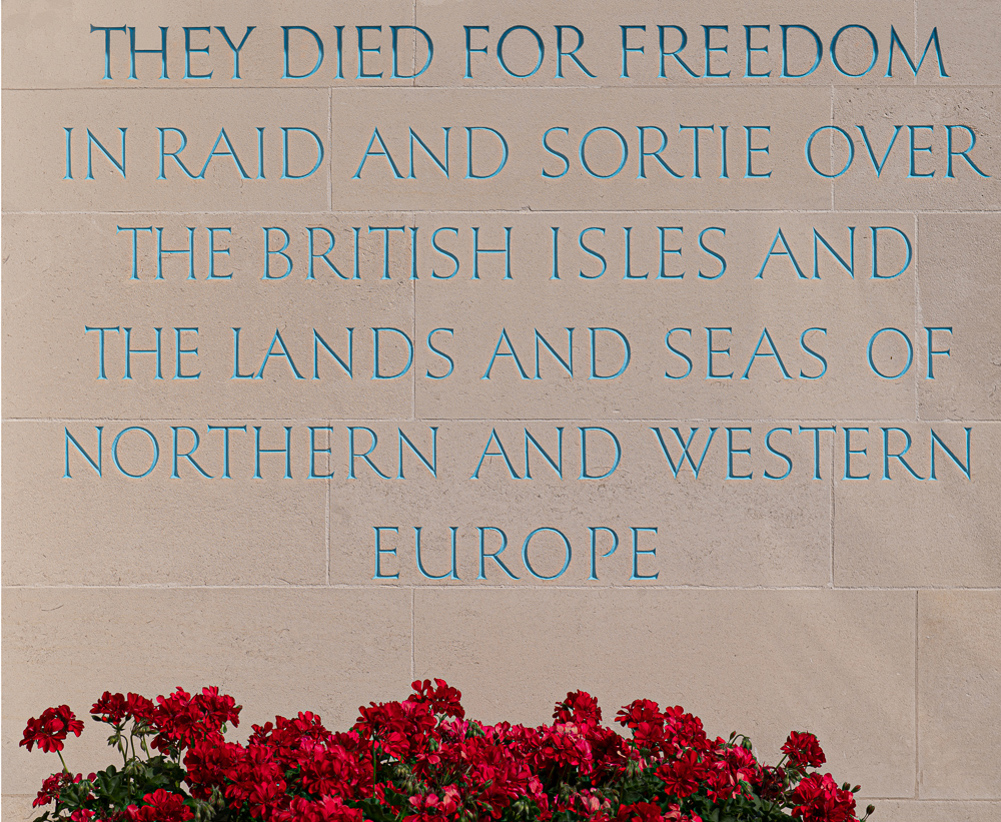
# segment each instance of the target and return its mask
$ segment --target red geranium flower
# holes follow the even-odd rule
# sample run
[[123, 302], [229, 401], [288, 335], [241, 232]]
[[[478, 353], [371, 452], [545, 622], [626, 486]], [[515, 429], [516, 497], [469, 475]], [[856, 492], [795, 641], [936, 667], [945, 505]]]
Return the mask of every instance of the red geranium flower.
[[781, 747], [782, 752], [788, 755], [793, 764], [802, 767], [818, 767], [826, 763], [826, 757], [818, 742], [817, 737], [811, 733], [800, 733], [795, 731], [790, 733], [786, 743]]
[[91, 715], [100, 721], [115, 725], [121, 724], [129, 716], [128, 705], [125, 696], [119, 693], [112, 694], [106, 690], [101, 698], [91, 707]]
[[851, 791], [840, 789], [830, 774], [819, 775], [815, 772], [802, 781], [793, 791], [792, 800], [796, 805], [791, 812], [794, 817], [801, 817], [804, 822], [845, 822], [855, 819], [855, 799]]
[[557, 722], [564, 723], [572, 722], [580, 726], [596, 726], [601, 722], [602, 712], [595, 698], [583, 691], [576, 691], [567, 693], [566, 699], [556, 704], [553, 717]]
[[83, 776], [79, 774], [75, 776], [65, 772], [60, 772], [51, 775], [44, 780], [35, 800], [33, 800], [32, 807], [37, 807], [46, 805], [59, 798], [61, 788], [65, 785], [80, 782]]
[[659, 806], [650, 803], [640, 802], [622, 805], [617, 814], [615, 822], [661, 822], [662, 818]]
[[680, 755], [678, 759], [661, 765], [656, 772], [658, 777], [665, 782], [665, 790], [671, 797], [686, 798], [697, 791], [701, 782], [707, 778], [709, 772], [707, 767], [699, 761], [698, 753], [692, 749], [688, 749]]
[[457, 689], [450, 687], [443, 679], [435, 678], [433, 686], [430, 680], [415, 680], [411, 685], [413, 692], [408, 701], [420, 703], [429, 703], [434, 713], [463, 719], [466, 714], [460, 702], [462, 693]]
[[134, 805], [130, 805], [127, 810], [128, 818], [134, 822], [185, 822], [194, 818], [194, 814], [184, 802], [183, 796], [160, 789], [150, 794], [146, 794], [142, 799], [146, 804], [140, 808]]
[[83, 721], [77, 720], [67, 705], [62, 705], [55, 708], [49, 708], [44, 711], [39, 718], [30, 718], [23, 734], [23, 738], [19, 745], [24, 746], [30, 751], [36, 743], [44, 752], [57, 752], [63, 750], [65, 740], [69, 733], [80, 736], [84, 727]]

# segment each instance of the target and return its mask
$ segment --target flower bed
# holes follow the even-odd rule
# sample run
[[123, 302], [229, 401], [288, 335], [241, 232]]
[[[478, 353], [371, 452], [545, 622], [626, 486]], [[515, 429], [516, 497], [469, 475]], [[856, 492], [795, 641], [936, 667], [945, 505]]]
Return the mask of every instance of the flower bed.
[[616, 721], [631, 732], [630, 739], [601, 724], [602, 713], [593, 697], [578, 690], [556, 705], [553, 724], [532, 728], [502, 722], [492, 726], [466, 719], [459, 692], [438, 679], [413, 682], [413, 692], [404, 702], [369, 703], [349, 732], [329, 732], [313, 712], [256, 726], [246, 745], [225, 741], [226, 727], [239, 725], [240, 705], [213, 687], [193, 696], [180, 689], [152, 700], [142, 696], [105, 693], [91, 708], [92, 718], [111, 727], [109, 742], [122, 755], [122, 763], [85, 777], [67, 770], [62, 753], [68, 734], [80, 735], [84, 726], [66, 705], [48, 709], [28, 722], [21, 745], [57, 753], [64, 769], [45, 780], [34, 806], [56, 805], [36, 819], [78, 822], [250, 822], [362, 822], [470, 822], [487, 819], [511, 822], [770, 822], [794, 817], [806, 822], [845, 822], [856, 819], [854, 788], [836, 783], [831, 775], [811, 771], [827, 761], [814, 735], [791, 732], [776, 766], [759, 764], [746, 737], [708, 739], [700, 720], [679, 707], [662, 708], [648, 700], [637, 700], [619, 710]]

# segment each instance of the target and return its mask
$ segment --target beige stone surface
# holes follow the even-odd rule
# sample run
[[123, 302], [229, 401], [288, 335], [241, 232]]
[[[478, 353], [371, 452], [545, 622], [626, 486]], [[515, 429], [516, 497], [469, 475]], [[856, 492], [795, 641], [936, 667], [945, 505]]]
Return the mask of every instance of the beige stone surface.
[[[743, 428], [747, 423], [655, 421], [548, 421], [461, 423], [447, 421], [368, 425], [379, 440], [371, 458], [385, 479], [361, 459], [355, 459], [355, 479], [348, 479], [351, 431], [334, 431], [330, 496], [331, 583], [389, 585], [580, 586], [614, 588], [625, 586], [824, 586], [830, 584], [830, 452], [826, 443], [821, 458], [822, 481], [814, 481], [812, 435], [774, 434], [771, 444], [789, 454], [795, 472], [780, 482], [761, 478], [764, 471], [778, 478], [787, 469], [784, 462], [764, 449], [767, 430], [796, 424], [778, 422], [731, 434], [734, 449], [747, 448], [749, 455], [733, 455], [733, 474], [754, 474], [754, 481], [728, 480], [728, 427]], [[688, 464], [675, 477], [653, 428], [659, 429], [676, 468], [683, 458], [674, 427], [685, 442], [692, 436], [691, 454], [700, 471], [697, 480]], [[400, 430], [430, 459], [432, 436], [429, 426], [438, 427], [437, 480], [399, 437]], [[607, 431], [615, 435], [622, 459], [608, 479], [582, 479], [581, 440], [587, 445], [587, 473], [598, 477], [615, 467], [615, 445]], [[373, 437], [357, 423], [356, 451], [366, 451]], [[539, 451], [540, 446], [563, 472], [562, 478]], [[420, 531], [421, 567], [417, 562], [417, 527]], [[455, 532], [455, 564], [452, 560], [452, 528]], [[405, 451], [401, 480], [398, 454]], [[512, 465], [498, 455], [502, 446]], [[376, 533], [381, 551], [376, 565]]]
[[[838, 88], [833, 89], [833, 122], [849, 133], [855, 146], [855, 157], [849, 169], [834, 182], [834, 205], [838, 210], [865, 208], [899, 208], [901, 203], [918, 204], [913, 210], [972, 211], [997, 210], [1001, 202], [1001, 188], [998, 164], [998, 94], [994, 87], [909, 88]], [[846, 138], [837, 136], [831, 166], [823, 167], [823, 150], [816, 152], [817, 168], [826, 173], [836, 173], [849, 161]], [[974, 170], [962, 157], [954, 156], [949, 177], [948, 125], [966, 127], [953, 129], [953, 152], [969, 151], [969, 157], [986, 177]], [[931, 125], [934, 129], [914, 128], [915, 152], [911, 153], [911, 126]], [[858, 126], [865, 128], [869, 141], [868, 149]], [[970, 150], [970, 130], [975, 137], [975, 145]], [[897, 125], [902, 126], [894, 141], [893, 134]], [[876, 166], [882, 166], [877, 177]]]
[[0, 809], [5, 818], [15, 820], [18, 822], [26, 822], [35, 818], [39, 815], [39, 809], [33, 808], [32, 803], [36, 794], [14, 795], [7, 795], [5, 794], [2, 799], [2, 805]]
[[[699, 418], [800, 419], [914, 417], [915, 369], [894, 380], [881, 379], [867, 366], [867, 342], [883, 327], [901, 328], [915, 339], [915, 261], [895, 279], [907, 258], [903, 239], [891, 230], [878, 231], [880, 280], [871, 278], [872, 227], [892, 226], [914, 239], [913, 216], [898, 214], [623, 213], [599, 212], [583, 216], [562, 212], [539, 217], [514, 214], [480, 216], [479, 246], [502, 249], [510, 227], [510, 280], [501, 254], [480, 254], [479, 280], [472, 277], [471, 230], [439, 235], [439, 243], [462, 253], [458, 272], [448, 280], [422, 274], [415, 290], [418, 337], [435, 328], [451, 328], [436, 335], [436, 346], [455, 355], [455, 371], [446, 379], [421, 379], [427, 372], [444, 376], [448, 364], [426, 347], [418, 355], [416, 413], [435, 417], [546, 418], [590, 415], [611, 419]], [[885, 373], [895, 374], [905, 353], [901, 339], [889, 332], [874, 344], [874, 358]], [[850, 225], [856, 227], [855, 278], [850, 277], [818, 240], [816, 279], [813, 266], [814, 229], [848, 261]], [[573, 328], [574, 375], [540, 343], [539, 370], [534, 366], [537, 331], [568, 364], [569, 328]], [[468, 215], [417, 215], [421, 225], [469, 226]], [[451, 273], [455, 265], [434, 251], [421, 258], [441, 278]], [[628, 368], [615, 379], [594, 379], [591, 375], [613, 376], [625, 361], [624, 342], [614, 332], [589, 329], [614, 328], [627, 338], [630, 348]], [[559, 227], [557, 279], [553, 278], [553, 226]], [[786, 254], [779, 230], [795, 256], [801, 277]], [[671, 329], [671, 347], [690, 358], [691, 367], [664, 343]], [[763, 334], [766, 328], [782, 362], [780, 366]], [[709, 333], [715, 353], [709, 378]], [[807, 347], [828, 359], [827, 371]], [[596, 340], [596, 366], [592, 367], [591, 336]], [[627, 235], [630, 276], [626, 279]]]
[[[206, 4], [193, 0], [117, 3], [106, 0], [92, 0], [84, 6], [49, 0], [16, 0], [6, 5], [3, 59], [4, 88], [101, 88], [280, 87], [319, 86], [357, 83], [377, 85], [407, 84], [411, 81], [392, 78], [390, 25], [407, 26], [413, 24], [413, 3], [402, 0], [377, 0], [360, 5], [340, 3], [332, 9], [330, 4], [311, 0], [265, 4], [254, 8], [252, 13], [238, 0]], [[324, 43], [324, 59], [315, 73], [305, 79], [284, 78], [283, 25], [312, 27]], [[110, 33], [111, 80], [105, 80], [105, 32], [90, 32], [90, 25], [135, 27], [137, 49], [161, 48], [160, 26], [167, 26], [167, 79], [162, 79], [162, 57], [158, 54], [136, 56], [136, 79], [130, 79], [130, 38], [125, 30]], [[306, 74], [316, 65], [315, 42], [308, 32], [295, 31], [290, 34], [290, 74]], [[366, 55], [366, 73], [384, 72], [382, 78], [359, 78], [357, 26], [382, 25], [382, 32], [364, 32], [364, 47], [381, 47], [382, 54]], [[398, 36], [400, 74], [413, 73], [413, 34], [403, 29]], [[185, 78], [185, 27], [211, 27], [211, 32], [191, 32], [190, 75], [212, 73], [211, 79]], [[234, 79], [233, 51], [218, 29], [223, 26], [236, 48], [251, 25], [255, 27], [240, 50], [240, 79]], [[337, 68], [337, 25], [343, 25], [341, 80]], [[207, 55], [195, 50], [209, 47]]]
[[[919, 232], [922, 238], [920, 293], [921, 326], [952, 327], [952, 337], [945, 332], [933, 332], [936, 350], [953, 349], [948, 359], [940, 355], [935, 357], [934, 381], [927, 379], [927, 365], [922, 368], [922, 378], [918, 383], [919, 413], [922, 419], [996, 420], [1001, 418], [1001, 345], [995, 320], [1001, 313], [1001, 285], [998, 280], [999, 232], [1001, 221], [997, 214], [957, 215], [953, 214], [923, 215], [919, 216]], [[922, 346], [927, 353], [926, 335]]]
[[[18, 125], [3, 132], [4, 211], [179, 211], [202, 210], [311, 210], [329, 207], [329, 95], [325, 89], [220, 89], [200, 91], [188, 88], [181, 90], [85, 90], [7, 91], [3, 103], [4, 119]], [[283, 128], [309, 128], [323, 143], [325, 155], [315, 173], [302, 179], [283, 179]], [[302, 131], [288, 132], [288, 174], [307, 176], [319, 157], [314, 139]], [[125, 178], [96, 145], [91, 148], [93, 179], [87, 179], [87, 129], [121, 165], [121, 128], [126, 128]], [[72, 128], [72, 179], [66, 179], [66, 128]], [[184, 172], [170, 156], [163, 157], [163, 176], [160, 180], [160, 136], [166, 153], [177, 152], [189, 173]], [[240, 161], [242, 173], [230, 154], [222, 130]], [[264, 128], [264, 151], [259, 151], [259, 128]], [[264, 179], [259, 179], [262, 158]]]
[[[309, 423], [295, 423], [291, 439], [291, 480], [284, 479], [285, 455], [260, 453], [260, 479], [255, 479], [255, 425], [230, 433], [229, 479], [224, 479], [226, 452], [223, 430], [208, 431], [206, 426], [245, 426], [248, 421], [220, 420], [190, 424], [159, 422], [117, 423], [107, 420], [6, 422], [3, 471], [11, 480], [3, 496], [4, 539], [3, 574], [5, 586], [321, 585], [326, 582], [327, 552], [326, 489], [322, 480], [309, 480], [310, 440]], [[261, 449], [284, 448], [283, 423], [260, 424]], [[67, 431], [102, 469], [100, 478], [67, 435]], [[190, 453], [209, 479], [184, 457], [174, 461], [174, 436], [180, 453]], [[314, 456], [315, 474], [325, 474], [325, 454]], [[314, 435], [318, 451], [325, 446], [325, 431]], [[158, 454], [155, 464], [153, 444], [145, 430], [157, 439]], [[97, 427], [103, 427], [99, 457]], [[196, 433], [200, 443], [192, 453]]]
[[1001, 704], [997, 697], [997, 684], [1001, 675], [1001, 595], [997, 592], [953, 591], [925, 591], [919, 593], [918, 662], [919, 787], [922, 797], [942, 799], [959, 798], [998, 799], [1001, 795], [996, 764], [1001, 754], [1001, 744], [991, 730], [1001, 723]]
[[[105, 690], [157, 695], [181, 686], [187, 690], [215, 684], [245, 707], [235, 738], [247, 739], [252, 724], [310, 709], [320, 714], [329, 728], [347, 728], [356, 719], [358, 705], [405, 696], [410, 677], [410, 593], [405, 591], [360, 592], [340, 589], [238, 590], [229, 589], [6, 590], [3, 603], [4, 635], [3, 734], [4, 790], [14, 795], [35, 792], [45, 776], [59, 767], [57, 758], [36, 750], [29, 754], [17, 746], [26, 720], [52, 705], [67, 704], [81, 717]], [[89, 718], [83, 736], [67, 745], [71, 766], [85, 773], [108, 762], [104, 737]]]
[[[413, 338], [413, 296], [409, 273], [396, 270], [408, 257], [391, 234], [392, 281], [381, 280], [385, 255], [381, 231], [369, 232], [367, 227], [406, 225], [407, 215], [175, 214], [142, 213], [123, 215], [7, 215], [5, 222], [4, 388], [6, 416], [18, 418], [149, 418], [188, 420], [412, 416], [412, 376], [374, 381], [374, 327], [395, 328]], [[393, 376], [405, 366], [409, 352], [404, 338], [397, 332], [380, 332], [380, 374]], [[105, 332], [105, 379], [100, 379], [101, 332], [85, 328], [129, 328], [132, 350], [152, 350], [161, 327], [161, 380], [156, 380], [155, 354], [133, 354], [130, 358], [132, 380], [125, 380], [126, 331]], [[285, 236], [278, 230], [265, 234], [265, 226], [285, 230], [293, 269], [282, 279], [288, 264], [279, 254], [269, 255], [271, 280], [265, 280], [265, 236], [271, 250], [282, 248]], [[157, 277], [157, 244], [173, 250], [190, 248], [188, 226], [194, 227], [194, 280], [187, 254], [163, 255], [160, 281]], [[343, 276], [338, 276], [318, 257], [309, 280], [309, 227], [315, 255], [327, 248], [332, 233], [335, 244], [329, 259]], [[209, 280], [209, 226], [232, 228], [214, 233], [215, 248], [230, 248], [230, 254], [215, 253], [214, 274], [221, 279]], [[314, 359], [314, 330], [352, 370], [350, 376], [318, 342]], [[358, 280], [354, 279], [354, 227], [359, 227]], [[184, 350], [198, 349], [198, 355], [184, 355], [178, 371], [178, 337]], [[236, 380], [236, 338], [233, 328], [239, 328], [239, 376]], [[118, 227], [150, 227], [151, 231], [118, 231]], [[134, 243], [137, 279], [132, 280]], [[296, 371], [282, 352], [284, 342]]]
[[[831, 202], [830, 182], [812, 173], [801, 160], [805, 139], [816, 127], [830, 123], [830, 99], [806, 88], [722, 89], [708, 101], [703, 90], [680, 88], [662, 91], [629, 87], [610, 95], [598, 89], [419, 89], [338, 89], [332, 96], [334, 209], [427, 208], [430, 201], [445, 209], [506, 210], [564, 210], [571, 204], [580, 211], [593, 208], [643, 210], [727, 208], [792, 209], [827, 208]], [[449, 177], [416, 147], [413, 179], [409, 177], [409, 129], [413, 129], [444, 164], [445, 127], [449, 127]], [[694, 178], [693, 132], [680, 132], [680, 125], [713, 125], [716, 131], [701, 133], [700, 177]], [[664, 161], [679, 178], [647, 156], [639, 179], [640, 127], [661, 128], [667, 142], [654, 130], [643, 131], [647, 155], [662, 147]], [[752, 148], [769, 147], [769, 153], [754, 152], [750, 173], [772, 176], [745, 178], [749, 126], [770, 126], [771, 132], [750, 131]], [[365, 154], [377, 128], [396, 167], [395, 173], [384, 154]], [[721, 179], [721, 129], [727, 124], [727, 179]], [[473, 173], [485, 179], [468, 179], [467, 134], [473, 134]], [[468, 132], [466, 128], [489, 128], [502, 134], [509, 148], [505, 165], [500, 139], [486, 131]], [[545, 133], [554, 127], [568, 130], [549, 134], [548, 145], [568, 158], [565, 162], [542, 146]], [[595, 177], [586, 172], [578, 155], [586, 137], [585, 155]], [[384, 152], [376, 141], [372, 151]]]
[[[868, 456], [852, 457], [852, 472], [856, 475], [872, 472], [872, 481], [846, 480], [843, 436], [835, 454], [834, 578], [836, 586], [863, 587], [997, 587], [1001, 582], [997, 553], [1001, 535], [1001, 512], [997, 504], [1001, 487], [1001, 477], [995, 457], [1001, 444], [1001, 426], [997, 423], [946, 423], [871, 424], [869, 433], [853, 434], [852, 449], [868, 447]], [[915, 479], [897, 460], [889, 460], [890, 481], [884, 481], [883, 428], [898, 427], [912, 434], [912, 447], [905, 458], [922, 480]], [[935, 446], [937, 480], [930, 480], [931, 430], [966, 464], [965, 427], [971, 427], [970, 480], [939, 446]], [[902, 452], [907, 438], [893, 431], [888, 435], [891, 452]]]
[[885, 796], [911, 797], [914, 789], [914, 593], [907, 592], [757, 591], [416, 591], [415, 596], [415, 675], [442, 676], [463, 692], [468, 711], [489, 721], [507, 720], [535, 724], [550, 720], [553, 704], [569, 690], [582, 689], [596, 696], [610, 722], [619, 707], [636, 698], [651, 698], [665, 705], [681, 705], [703, 718], [710, 734], [747, 733], [765, 761], [778, 761], [777, 752], [790, 729], [809, 729], [818, 735], [836, 778], [864, 783], [867, 791]]
[[983, 13], [985, 5], [977, 0], [921, 0], [915, 3], [915, 18], [920, 31], [927, 31], [934, 27], [938, 29], [943, 44], [953, 43], [946, 63], [949, 79], [939, 78], [934, 73], [922, 78], [923, 82], [941, 85], [960, 83], [964, 85], [996, 85], [1001, 77], [998, 59], [1001, 54], [1001, 22], [996, 14]]
[[[875, 799], [877, 818], [883, 822], [940, 822], [945, 819], [951, 822], [993, 822], [1001, 813], [1001, 803], [986, 801], [915, 801], [909, 800]], [[859, 803], [863, 809], [868, 800], [864, 798]]]

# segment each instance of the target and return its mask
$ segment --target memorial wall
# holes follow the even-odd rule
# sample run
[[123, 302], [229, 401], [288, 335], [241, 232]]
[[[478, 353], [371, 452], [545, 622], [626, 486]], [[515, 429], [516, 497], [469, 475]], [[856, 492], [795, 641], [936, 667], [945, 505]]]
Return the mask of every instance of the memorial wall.
[[[1001, 283], [1001, 22], [990, 0], [793, 3], [483, 2], [476, 0], [238, 3], [12, 0], [3, 6], [3, 816], [24, 820], [52, 757], [17, 747], [25, 721], [50, 705], [69, 704], [80, 717], [104, 690], [155, 694], [216, 684], [245, 707], [240, 731], [279, 714], [313, 709], [330, 728], [348, 728], [363, 703], [404, 698], [414, 678], [444, 677], [476, 718], [541, 724], [568, 690], [591, 692], [607, 713], [641, 696], [698, 713], [711, 736], [746, 732], [763, 761], [775, 762], [790, 729], [816, 732], [836, 777], [860, 783], [880, 822], [987, 822], [1001, 817]], [[68, 757], [84, 773], [105, 764], [104, 734], [91, 723]]]

